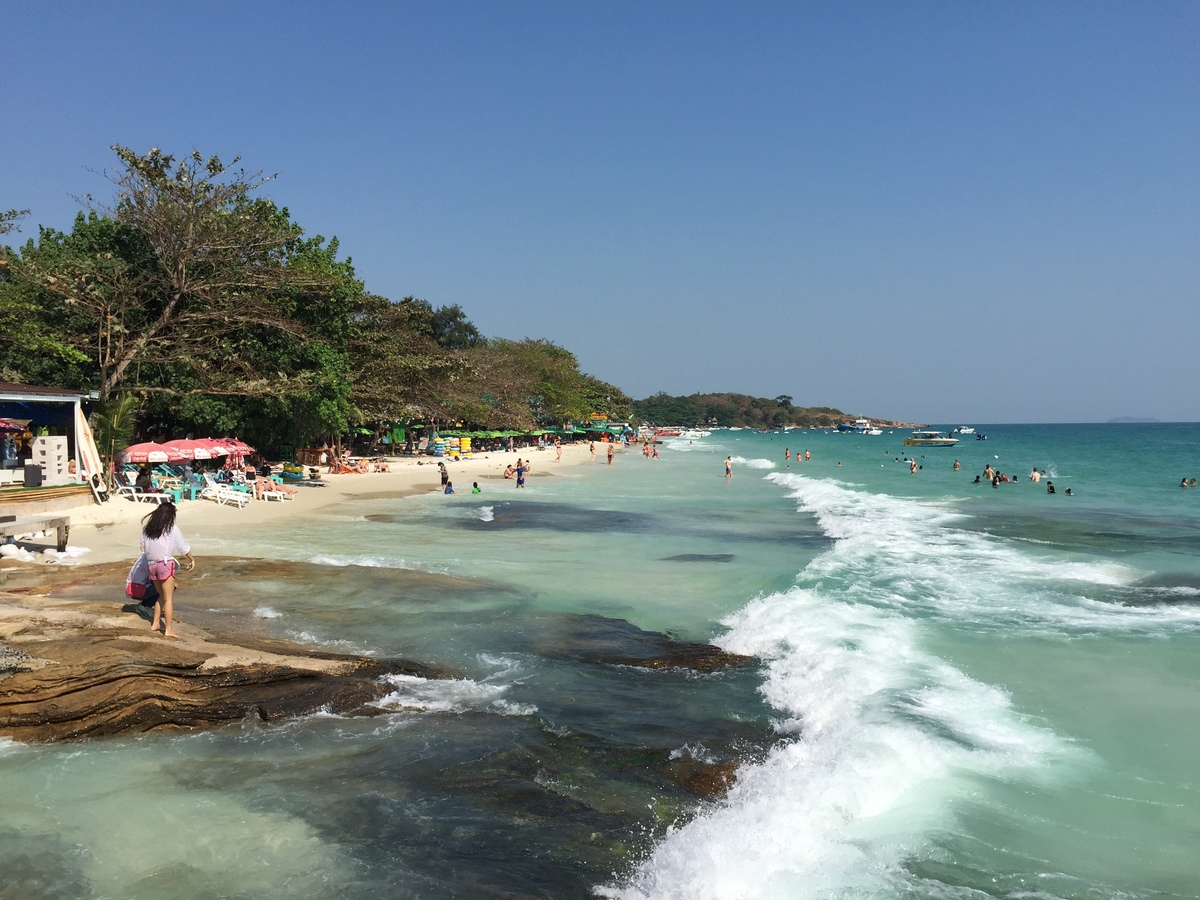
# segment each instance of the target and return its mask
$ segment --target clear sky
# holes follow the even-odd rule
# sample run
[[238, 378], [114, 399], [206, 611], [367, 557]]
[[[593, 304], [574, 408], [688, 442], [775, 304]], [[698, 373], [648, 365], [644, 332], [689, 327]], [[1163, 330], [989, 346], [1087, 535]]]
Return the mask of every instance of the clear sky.
[[876, 416], [933, 422], [1102, 421], [1119, 415], [1200, 421], [1200, 2], [642, 2], [40, 3], [0, 2], [0, 208], [31, 208], [18, 242], [44, 225], [68, 229], [82, 193], [108, 195], [109, 144], [242, 156], [249, 167], [280, 173], [267, 192], [309, 232], [338, 237], [370, 290], [397, 300], [407, 295], [461, 306], [486, 335], [549, 338], [575, 352], [584, 369], [640, 397], [656, 392], [737, 391]]

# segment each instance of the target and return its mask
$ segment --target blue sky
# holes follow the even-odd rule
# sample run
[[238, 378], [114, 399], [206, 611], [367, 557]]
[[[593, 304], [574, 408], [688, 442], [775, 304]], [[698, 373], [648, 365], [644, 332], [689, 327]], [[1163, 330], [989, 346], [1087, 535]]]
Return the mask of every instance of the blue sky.
[[487, 335], [546, 337], [576, 352], [584, 369], [634, 394], [730, 390], [886, 417], [935, 422], [1096, 421], [1126, 415], [1200, 421], [1200, 5], [1193, 2], [469, 3], [5, 3], [0, 128], [0, 208], [31, 208], [20, 239], [41, 224], [67, 229], [84, 192], [105, 196], [111, 144], [230, 155], [280, 176], [267, 190], [310, 233], [336, 235], [371, 290], [395, 299], [414, 294], [437, 305], [459, 303]]

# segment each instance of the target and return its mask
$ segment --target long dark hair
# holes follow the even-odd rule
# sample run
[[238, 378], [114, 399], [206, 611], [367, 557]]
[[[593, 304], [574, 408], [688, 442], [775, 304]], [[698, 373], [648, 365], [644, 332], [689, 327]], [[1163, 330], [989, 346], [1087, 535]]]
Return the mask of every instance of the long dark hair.
[[170, 502], [160, 502], [153, 511], [143, 518], [144, 525], [143, 533], [147, 538], [156, 539], [162, 537], [174, 526], [176, 517], [176, 506]]

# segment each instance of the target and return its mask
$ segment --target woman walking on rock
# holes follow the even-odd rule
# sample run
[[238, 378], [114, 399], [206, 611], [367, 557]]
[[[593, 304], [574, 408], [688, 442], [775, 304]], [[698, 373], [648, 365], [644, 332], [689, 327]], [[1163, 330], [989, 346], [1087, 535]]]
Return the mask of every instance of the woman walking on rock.
[[194, 570], [195, 561], [190, 548], [179, 529], [175, 524], [176, 508], [173, 503], [159, 503], [154, 511], [143, 519], [144, 525], [141, 537], [141, 548], [147, 559], [150, 578], [158, 592], [159, 596], [154, 607], [151, 629], [157, 631], [162, 620], [164, 636], [172, 638], [177, 637], [173, 629], [173, 595], [176, 584], [175, 575], [177, 567], [174, 554], [177, 549], [187, 557], [187, 571]]

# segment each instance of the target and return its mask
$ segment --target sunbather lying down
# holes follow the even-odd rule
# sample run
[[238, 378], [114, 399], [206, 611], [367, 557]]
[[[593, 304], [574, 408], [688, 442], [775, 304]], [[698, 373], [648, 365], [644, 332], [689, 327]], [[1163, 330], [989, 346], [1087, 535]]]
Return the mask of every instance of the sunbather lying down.
[[269, 492], [285, 493], [291, 495], [298, 493], [298, 489], [289, 486], [285, 484], [278, 483], [268, 478], [258, 477], [253, 483], [256, 499], [260, 500], [264, 499], [265, 494]]

